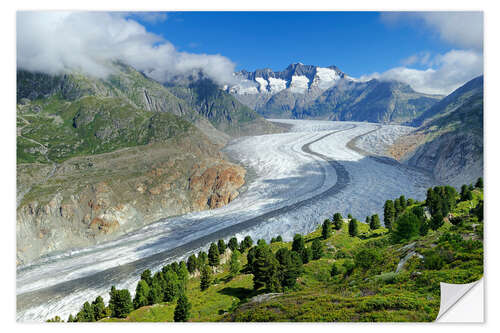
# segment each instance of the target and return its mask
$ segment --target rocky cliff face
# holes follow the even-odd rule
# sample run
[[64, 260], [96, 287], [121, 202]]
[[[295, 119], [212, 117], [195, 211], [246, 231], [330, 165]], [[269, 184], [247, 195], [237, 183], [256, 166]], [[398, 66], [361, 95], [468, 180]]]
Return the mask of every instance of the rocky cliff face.
[[254, 72], [242, 71], [234, 74], [239, 83], [226, 89], [240, 101], [254, 109], [266, 118], [278, 118], [319, 119], [402, 123], [416, 118], [424, 111], [440, 100], [441, 96], [422, 94], [414, 91], [409, 85], [393, 81], [389, 82], [376, 80], [361, 82], [351, 78], [333, 65], [325, 68], [297, 63], [290, 65], [284, 71], [274, 72], [269, 69], [258, 70]]
[[[105, 79], [88, 77], [80, 73], [56, 76], [18, 71], [17, 94], [17, 264], [27, 264], [50, 252], [89, 246], [118, 236], [160, 219], [195, 211], [222, 207], [236, 198], [245, 180], [245, 169], [227, 161], [220, 150], [230, 137], [252, 133], [282, 131], [217, 87], [213, 94], [202, 94], [203, 90], [182, 86], [168, 88], [148, 78], [125, 64], [111, 64], [114, 74]], [[172, 93], [184, 91], [186, 95]]]
[[411, 165], [426, 169], [432, 172], [436, 178], [444, 183], [458, 187], [464, 184], [472, 183], [479, 177], [483, 177], [483, 85], [482, 76], [472, 80], [448, 96], [441, 102], [426, 112], [416, 121], [422, 125], [413, 132], [399, 139], [389, 150], [394, 157]]
[[238, 197], [238, 189], [244, 184], [245, 169], [227, 161], [218, 152], [218, 146], [211, 144], [201, 135], [200, 139], [187, 134], [186, 136], [144, 146], [127, 148], [109, 153], [71, 158], [55, 166], [36, 163], [18, 165], [18, 192], [26, 192], [20, 200], [17, 212], [17, 264], [25, 264], [40, 256], [51, 252], [87, 246], [113, 238], [165, 217], [221, 207]]

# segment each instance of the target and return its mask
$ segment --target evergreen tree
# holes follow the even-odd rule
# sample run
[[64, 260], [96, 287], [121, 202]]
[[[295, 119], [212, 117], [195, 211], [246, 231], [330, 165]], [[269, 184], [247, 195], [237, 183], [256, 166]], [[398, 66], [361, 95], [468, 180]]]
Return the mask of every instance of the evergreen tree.
[[246, 236], [242, 242], [241, 241], [240, 248], [240, 252], [242, 253], [246, 251], [248, 249], [252, 247], [253, 243], [253, 241], [251, 237], [250, 236]]
[[333, 217], [333, 221], [334, 227], [336, 230], [341, 230], [342, 228], [343, 222], [343, 218], [341, 214], [339, 213], [335, 213]]
[[399, 199], [400, 205], [402, 209], [402, 211], [404, 211], [407, 205], [407, 201], [404, 195], [401, 195]]
[[468, 200], [466, 198], [467, 193], [470, 192], [468, 186], [464, 184], [464, 185], [461, 186], [460, 199], [460, 201], [464, 201]]
[[173, 269], [168, 269], [163, 275], [163, 281], [164, 279], [163, 288], [163, 301], [167, 302], [171, 302], [172, 301], [179, 295], [180, 291], [180, 286], [181, 284], [176, 273]]
[[302, 255], [305, 249], [305, 245], [303, 237], [301, 234], [295, 234], [292, 244], [292, 251], [294, 251]]
[[476, 189], [477, 188], [483, 189], [484, 184], [483, 183], [483, 178], [481, 177], [479, 177], [476, 182], [475, 185]]
[[279, 234], [276, 238], [276, 242], [283, 242], [282, 236], [280, 235]]
[[187, 263], [187, 268], [188, 270], [191, 274], [195, 272], [197, 268], [197, 260], [195, 255], [193, 254], [190, 256], [189, 257]]
[[424, 236], [427, 235], [429, 228], [429, 224], [425, 219], [423, 220], [422, 220], [420, 225], [419, 232], [420, 236]]
[[369, 226], [370, 224], [370, 229], [373, 230], [377, 229], [381, 227], [380, 222], [380, 220], [378, 214], [375, 214], [371, 216]]
[[301, 258], [304, 264], [308, 263], [311, 259], [312, 260], [313, 255], [312, 248], [310, 247], [306, 247], [303, 252]]
[[118, 318], [125, 318], [133, 310], [133, 306], [131, 297], [130, 292], [126, 289], [118, 290], [113, 286], [111, 287], [109, 306], [111, 310], [111, 316]]
[[365, 222], [368, 226], [369, 224], [370, 226], [371, 220], [370, 216], [367, 216], [365, 220]]
[[408, 240], [414, 237], [419, 235], [421, 222], [419, 218], [414, 214], [410, 211], [411, 212], [406, 212], [399, 217], [396, 221], [393, 227], [391, 236], [394, 242], [399, 242], [402, 240]]
[[182, 284], [185, 286], [187, 284], [189, 277], [189, 271], [188, 271], [186, 263], [183, 261], [178, 265], [177, 275], [180, 282]]
[[440, 228], [444, 223], [443, 216], [441, 213], [441, 211], [437, 211], [432, 217], [430, 223], [430, 227], [432, 230], [436, 230]]
[[141, 274], [141, 280], [144, 280], [147, 284], [148, 286], [151, 285], [152, 279], [152, 275], [150, 270], [148, 269]]
[[279, 280], [279, 263], [273, 254], [268, 245], [262, 245], [256, 247], [255, 255], [255, 259], [252, 266], [252, 272], [253, 276], [254, 288], [256, 290], [264, 286], [268, 291], [273, 292], [279, 291], [281, 287]]
[[320, 240], [316, 238], [312, 243], [311, 247], [312, 249], [312, 258], [313, 260], [317, 260], [321, 258], [323, 255], [323, 246]]
[[247, 273], [251, 273], [253, 265], [254, 259], [255, 261], [256, 246], [255, 246], [251, 248], [250, 248], [247, 253], [247, 263], [243, 271]]
[[296, 285], [296, 280], [302, 272], [302, 261], [300, 257], [297, 252], [292, 252], [285, 248], [281, 248], [276, 252], [275, 256], [279, 263], [279, 269], [278, 276], [280, 283], [283, 288], [291, 288]]
[[137, 309], [141, 307], [149, 305], [149, 298], [150, 288], [146, 281], [141, 279], [138, 283], [136, 287], [136, 290], [133, 302], [134, 309]]
[[236, 237], [232, 237], [229, 241], [228, 246], [231, 250], [231, 251], [235, 251], [238, 247], [238, 242]]
[[403, 208], [401, 206], [399, 199], [396, 199], [394, 202], [395, 218], [399, 217], [401, 214], [403, 210]]
[[208, 264], [208, 256], [205, 251], [200, 251], [198, 255], [197, 266], [197, 267], [200, 271], [201, 269], [204, 265]]
[[208, 261], [209, 265], [213, 267], [217, 267], [219, 265], [220, 261], [218, 248], [216, 244], [215, 243], [211, 243], [208, 254]]
[[231, 255], [229, 264], [230, 268], [230, 275], [231, 277], [235, 277], [239, 272], [241, 268], [241, 253], [237, 250], [235, 250]]
[[264, 239], [259, 239], [257, 242], [257, 246], [264, 245], [266, 245], [266, 243]]
[[225, 240], [220, 239], [217, 244], [218, 248], [218, 251], [220, 255], [223, 255], [224, 254], [227, 247], [224, 241]]
[[188, 299], [184, 293], [182, 293], [179, 297], [177, 301], [177, 304], [174, 311], [174, 321], [177, 322], [187, 322], [189, 318], [190, 314], [191, 305], [188, 300]]
[[209, 288], [210, 284], [211, 284], [212, 274], [210, 267], [208, 265], [204, 265], [201, 270], [200, 283], [200, 287], [201, 291], [203, 291]]
[[153, 277], [148, 297], [148, 301], [149, 305], [157, 304], [161, 302], [162, 302], [164, 296], [163, 287], [164, 283], [163, 278], [161, 273], [157, 272]]
[[95, 319], [92, 307], [89, 303], [90, 302], [85, 302], [82, 308], [78, 313], [77, 316], [77, 321], [80, 322], [93, 322], [96, 320]]
[[392, 200], [388, 200], [385, 202], [384, 209], [384, 224], [387, 229], [391, 230], [391, 228], [395, 218], [395, 211], [394, 204]]
[[407, 201], [407, 202], [406, 206], [408, 207], [413, 205], [414, 204], [414, 200], [412, 198], [408, 198]]
[[348, 214], [348, 219], [351, 220], [353, 219], [353, 216], [350, 214]]
[[322, 238], [326, 240], [327, 239], [332, 236], [332, 224], [330, 220], [328, 219], [327, 219], [323, 222], [322, 229]]
[[70, 314], [67, 321], [68, 323], [71, 322], [75, 322], [75, 320], [72, 314]]
[[103, 298], [100, 296], [98, 296], [92, 303], [92, 308], [95, 320], [98, 321], [106, 317], [106, 307], [104, 303]]
[[356, 237], [358, 234], [358, 223], [356, 219], [351, 219], [349, 223], [349, 235], [352, 237]]

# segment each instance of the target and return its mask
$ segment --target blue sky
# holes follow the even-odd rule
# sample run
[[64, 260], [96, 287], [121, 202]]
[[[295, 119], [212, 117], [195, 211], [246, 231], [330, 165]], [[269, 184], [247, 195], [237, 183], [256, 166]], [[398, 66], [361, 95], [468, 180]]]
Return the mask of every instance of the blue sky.
[[[348, 74], [355, 77], [374, 72], [383, 72], [401, 64], [403, 60], [420, 52], [435, 54], [446, 52], [452, 48], [449, 42], [440, 40], [439, 36], [416, 24], [387, 24], [378, 12], [176, 12], [167, 14], [165, 21], [152, 23], [147, 20], [137, 18], [148, 30], [162, 36], [174, 44], [179, 50], [194, 53], [221, 54], [236, 63], [236, 69], [254, 70], [258, 68], [269, 67], [275, 70], [284, 69], [288, 64], [296, 62], [324, 66], [335, 65]], [[414, 68], [422, 68], [420, 64], [415, 64]]]
[[335, 65], [350, 76], [361, 79], [396, 80], [410, 84], [416, 91], [446, 95], [471, 79], [483, 73], [483, 14], [479, 12], [223, 12], [90, 12], [33, 11], [16, 13], [17, 68], [54, 74], [77, 70], [96, 76], [106, 76], [111, 72], [105, 61], [121, 60], [159, 82], [166, 82], [178, 75], [186, 75], [200, 70], [220, 85], [235, 84], [234, 71], [242, 69], [253, 70], [266, 67], [280, 71], [293, 62], [322, 66]]

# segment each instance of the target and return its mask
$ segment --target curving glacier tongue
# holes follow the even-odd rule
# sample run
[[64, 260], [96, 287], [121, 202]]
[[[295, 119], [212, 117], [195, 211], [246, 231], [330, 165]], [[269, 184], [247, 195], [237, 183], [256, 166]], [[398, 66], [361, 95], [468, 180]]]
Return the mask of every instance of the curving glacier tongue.
[[[402, 195], [419, 199], [424, 199], [426, 189], [433, 182], [425, 175], [394, 164], [382, 163], [348, 148], [347, 143], [355, 138], [378, 129], [380, 125], [365, 123], [318, 121], [278, 120], [293, 126], [289, 133], [265, 135], [236, 139], [224, 151], [252, 171], [253, 176], [247, 182], [245, 192], [227, 206], [217, 209], [162, 220], [113, 241], [85, 249], [71, 251], [47, 257], [32, 265], [17, 270], [17, 320], [22, 321], [39, 321], [58, 315], [65, 319], [70, 313], [76, 313], [82, 304], [100, 295], [106, 299], [111, 285], [121, 288], [128, 288], [133, 292], [141, 272], [145, 269], [157, 270], [168, 262], [185, 258], [194, 252], [207, 248], [210, 242], [236, 235], [240, 240], [247, 235], [268, 240], [280, 233], [285, 240], [290, 240], [295, 233], [305, 233], [314, 230], [323, 219], [338, 211], [344, 215], [350, 213], [361, 219], [368, 214], [381, 213], [385, 200]], [[397, 135], [403, 131], [384, 129], [384, 136]], [[363, 149], [368, 149], [370, 140], [365, 140]]]

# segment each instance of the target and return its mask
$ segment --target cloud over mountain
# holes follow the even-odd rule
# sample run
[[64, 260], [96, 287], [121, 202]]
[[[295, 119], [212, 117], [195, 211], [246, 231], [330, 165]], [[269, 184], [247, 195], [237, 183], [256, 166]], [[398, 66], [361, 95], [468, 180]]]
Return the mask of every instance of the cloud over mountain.
[[185, 75], [200, 71], [220, 84], [229, 82], [233, 79], [234, 63], [226, 57], [219, 55], [196, 54], [178, 51], [172, 43], [160, 36], [147, 31], [145, 27], [125, 13], [89, 12], [17, 12], [17, 67], [28, 70], [57, 74], [77, 69], [93, 76], [103, 77], [109, 74], [109, 67], [105, 64], [110, 61], [117, 60], [127, 63], [156, 80], [163, 82], [174, 76]]

